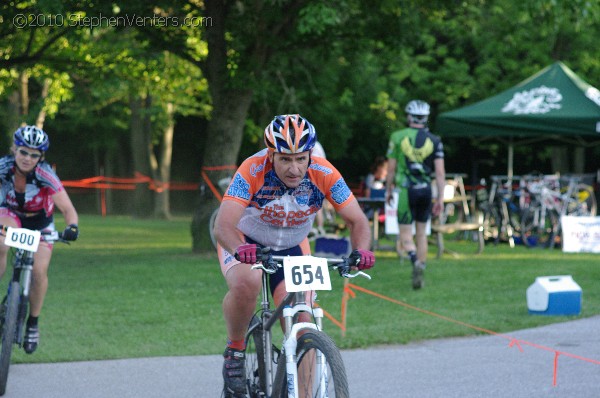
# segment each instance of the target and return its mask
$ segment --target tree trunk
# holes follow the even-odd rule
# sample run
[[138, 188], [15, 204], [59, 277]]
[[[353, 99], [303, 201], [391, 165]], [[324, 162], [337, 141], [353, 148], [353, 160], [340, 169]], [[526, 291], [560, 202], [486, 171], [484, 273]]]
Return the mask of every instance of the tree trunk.
[[171, 218], [170, 207], [170, 190], [167, 185], [170, 181], [171, 177], [171, 171], [174, 129], [175, 124], [174, 117], [174, 107], [173, 103], [167, 103], [166, 108], [168, 123], [163, 134], [161, 150], [158, 165], [158, 180], [162, 183], [162, 187], [155, 193], [155, 204], [154, 213], [155, 217], [169, 219]]
[[42, 105], [36, 119], [35, 125], [42, 130], [43, 128], [46, 117], [47, 112], [46, 111], [45, 101], [49, 93], [51, 81], [48, 77], [44, 81], [41, 93], [40, 100]]
[[551, 161], [552, 165], [552, 172], [555, 173], [566, 174], [570, 172], [569, 167], [568, 151], [566, 147], [562, 146], [561, 147], [557, 146], [552, 146], [552, 157]]
[[[204, 151], [204, 167], [236, 165], [237, 157], [241, 145], [245, 120], [252, 98], [252, 91], [241, 92], [232, 90], [223, 95], [224, 103], [220, 106], [215, 106], [208, 129], [208, 137]], [[199, 203], [193, 217], [192, 225], [193, 251], [199, 253], [205, 253], [214, 251], [209, 232], [209, 222], [212, 212], [219, 206], [219, 202], [210, 189], [203, 189], [200, 193]], [[206, 172], [214, 186], [218, 187], [217, 181], [222, 178], [231, 175], [232, 170]]]
[[585, 170], [585, 147], [581, 146], [578, 146], [574, 148], [573, 157], [573, 170], [572, 168], [573, 173], [578, 174], [584, 174]]
[[[148, 118], [147, 111], [149, 107], [150, 99], [149, 95], [144, 98], [133, 94], [130, 99], [131, 121], [130, 127], [131, 135], [131, 149], [133, 164], [134, 177], [140, 177], [140, 174], [148, 177], [152, 175], [149, 156], [148, 145], [150, 138], [148, 128]], [[147, 183], [137, 183], [134, 193], [133, 207], [132, 212], [135, 217], [146, 218], [149, 216], [148, 209], [153, 208], [153, 199], [152, 194]]]
[[20, 126], [23, 121], [19, 112], [19, 91], [16, 90], [9, 95], [7, 105], [7, 111], [5, 115], [6, 119], [5, 120], [6, 126], [8, 130], [8, 134], [3, 138], [0, 144], [4, 144], [6, 142], [7, 146], [4, 148], [9, 148], [12, 143], [13, 134]]
[[20, 102], [19, 107], [20, 105], [19, 113], [23, 119], [22, 121], [27, 123], [26, 119], [29, 111], [29, 90], [28, 92], [29, 84], [29, 76], [27, 71], [21, 71], [19, 75], [19, 82], [20, 82], [19, 86]]

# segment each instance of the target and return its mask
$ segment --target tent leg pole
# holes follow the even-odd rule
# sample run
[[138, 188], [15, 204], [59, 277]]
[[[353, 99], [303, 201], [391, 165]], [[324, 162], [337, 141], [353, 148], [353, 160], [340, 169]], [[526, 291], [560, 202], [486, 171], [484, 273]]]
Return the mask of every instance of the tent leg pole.
[[514, 152], [514, 148], [511, 136], [510, 141], [508, 148], [508, 170], [507, 175], [509, 179], [512, 179], [513, 175], [513, 166]]

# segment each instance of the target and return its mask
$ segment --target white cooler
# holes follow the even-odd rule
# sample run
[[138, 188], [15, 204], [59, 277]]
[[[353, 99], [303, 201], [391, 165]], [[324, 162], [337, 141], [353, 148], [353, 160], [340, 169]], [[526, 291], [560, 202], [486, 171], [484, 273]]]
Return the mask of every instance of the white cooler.
[[537, 277], [534, 283], [528, 287], [526, 294], [528, 309], [530, 314], [550, 315], [577, 315], [581, 312], [582, 294], [581, 287], [576, 283], [570, 275], [564, 275], [562, 276], [547, 276]]

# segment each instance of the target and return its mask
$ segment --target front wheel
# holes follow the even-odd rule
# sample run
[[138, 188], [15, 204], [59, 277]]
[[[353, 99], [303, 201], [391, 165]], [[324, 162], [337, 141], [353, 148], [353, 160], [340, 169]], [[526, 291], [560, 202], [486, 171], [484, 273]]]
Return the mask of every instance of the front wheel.
[[20, 286], [18, 282], [12, 281], [9, 288], [9, 295], [6, 302], [6, 309], [2, 330], [2, 339], [0, 355], [0, 395], [4, 395], [6, 390], [9, 369], [13, 345], [14, 344], [17, 325], [17, 320], [19, 305]]
[[264, 356], [264, 337], [265, 331], [263, 330], [261, 321], [259, 317], [253, 315], [246, 338], [246, 358], [245, 362], [247, 390], [249, 398], [257, 398], [266, 396], [266, 374]]
[[528, 247], [553, 248], [559, 225], [558, 216], [554, 211], [550, 210], [543, 211], [541, 207], [531, 207], [523, 210], [521, 221], [521, 236], [524, 244]]
[[[350, 396], [346, 372], [340, 352], [331, 338], [323, 332], [310, 329], [298, 338], [296, 354], [299, 378], [298, 385], [300, 390], [295, 396], [301, 398], [315, 397], [346, 398]], [[285, 360], [280, 360], [278, 364], [273, 389], [273, 398], [288, 398], [287, 386], [288, 380]]]

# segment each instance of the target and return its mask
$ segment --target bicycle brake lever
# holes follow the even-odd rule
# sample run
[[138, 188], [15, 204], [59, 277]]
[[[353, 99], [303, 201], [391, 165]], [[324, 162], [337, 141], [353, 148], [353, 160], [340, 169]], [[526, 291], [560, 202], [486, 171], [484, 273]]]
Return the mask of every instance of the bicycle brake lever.
[[357, 272], [351, 276], [349, 276], [353, 278], [359, 276], [360, 276], [365, 278], [369, 280], [371, 280], [372, 279], [370, 275], [362, 271], [359, 271]]
[[[354, 278], [358, 276], [361, 276], [367, 279], [371, 280], [371, 276], [364, 272], [360, 270], [354, 273], [351, 272], [352, 263], [350, 262], [354, 260], [350, 258], [343, 258], [344, 262], [340, 263], [340, 264], [333, 267], [333, 268], [338, 270], [340, 276], [347, 278]], [[360, 260], [357, 258], [354, 265], [356, 265]]]
[[362, 271], [358, 271], [354, 273], [350, 273], [349, 268], [343, 267], [337, 267], [339, 272], [340, 276], [347, 278], [354, 278], [358, 276], [360, 276], [370, 280], [372, 279], [370, 275]]

